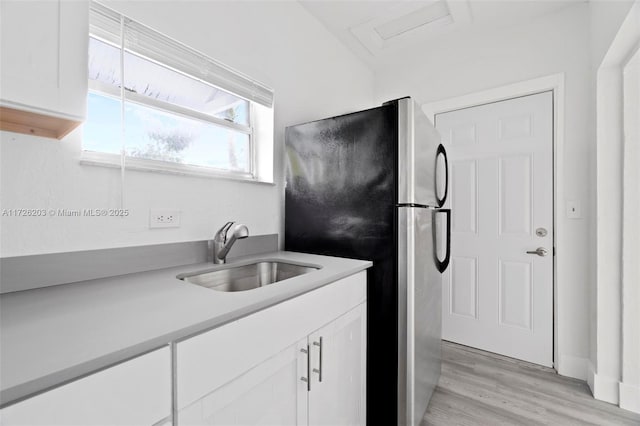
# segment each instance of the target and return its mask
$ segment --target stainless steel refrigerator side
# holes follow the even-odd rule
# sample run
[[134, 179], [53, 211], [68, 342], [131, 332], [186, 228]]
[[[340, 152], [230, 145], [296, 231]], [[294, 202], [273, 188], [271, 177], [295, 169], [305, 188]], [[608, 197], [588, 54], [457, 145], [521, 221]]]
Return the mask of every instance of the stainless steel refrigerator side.
[[425, 413], [434, 390], [437, 385], [441, 372], [442, 304], [442, 291], [443, 279], [435, 261], [437, 246], [435, 241], [440, 235], [433, 220], [435, 209], [420, 209], [417, 219], [415, 244], [416, 260], [416, 283], [414, 287], [414, 334], [415, 344], [414, 361], [415, 365], [414, 388], [415, 401], [414, 410], [415, 425], [419, 424]]
[[439, 379], [441, 362], [441, 292], [442, 278], [435, 265], [434, 256], [432, 209], [417, 207], [399, 207], [397, 212], [398, 222], [398, 400], [398, 425], [418, 425], [426, 412], [430, 399]]
[[414, 109], [413, 102], [410, 98], [405, 98], [397, 101], [398, 123], [398, 189], [397, 187], [398, 204], [412, 204], [416, 203], [415, 190], [414, 168], [415, 160], [414, 162], [415, 148], [413, 142], [414, 141], [413, 110]]
[[410, 204], [434, 207], [438, 206], [436, 194], [436, 164], [437, 150], [441, 140], [439, 133], [431, 124], [418, 105], [410, 98], [397, 99], [398, 120], [398, 204]]
[[414, 232], [411, 228], [414, 222], [412, 216], [412, 208], [400, 207], [397, 211], [397, 248], [397, 289], [398, 297], [397, 301], [398, 327], [398, 367], [397, 390], [397, 422], [398, 426], [408, 425], [408, 420], [412, 383], [412, 365], [409, 361], [408, 335], [409, 337], [408, 307], [412, 302], [412, 294], [411, 290], [413, 279], [413, 266], [415, 257], [412, 249]]

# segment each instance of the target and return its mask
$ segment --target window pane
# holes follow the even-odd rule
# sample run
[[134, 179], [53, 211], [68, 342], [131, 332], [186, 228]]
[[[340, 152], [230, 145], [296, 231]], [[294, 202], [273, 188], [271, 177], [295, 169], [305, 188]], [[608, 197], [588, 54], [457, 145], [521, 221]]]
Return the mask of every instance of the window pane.
[[84, 150], [107, 153], [120, 154], [121, 146], [121, 135], [120, 114], [121, 104], [120, 100], [110, 97], [98, 95], [90, 92], [88, 96], [87, 114], [87, 118], [83, 125], [83, 139], [82, 144]]
[[[125, 90], [137, 93], [161, 101], [187, 108], [219, 118], [249, 126], [249, 102], [230, 93], [141, 57], [127, 51], [125, 55]], [[113, 86], [120, 87], [120, 49], [91, 37], [89, 41], [89, 79], [96, 80]]]
[[[148, 107], [128, 102], [125, 105], [126, 150], [127, 156], [250, 173], [251, 164], [249, 135], [213, 124], [168, 113]], [[88, 119], [84, 128], [84, 150], [113, 153], [120, 153], [120, 101], [115, 99], [90, 92], [88, 108]]]

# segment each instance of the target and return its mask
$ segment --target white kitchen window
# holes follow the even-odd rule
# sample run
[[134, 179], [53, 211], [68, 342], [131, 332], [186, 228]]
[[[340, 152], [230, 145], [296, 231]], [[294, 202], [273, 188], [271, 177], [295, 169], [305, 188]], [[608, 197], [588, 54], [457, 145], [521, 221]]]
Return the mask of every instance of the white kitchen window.
[[83, 135], [83, 162], [146, 170], [227, 177], [272, 182], [273, 178], [273, 92], [262, 84], [176, 41], [93, 1], [90, 12], [88, 112]]

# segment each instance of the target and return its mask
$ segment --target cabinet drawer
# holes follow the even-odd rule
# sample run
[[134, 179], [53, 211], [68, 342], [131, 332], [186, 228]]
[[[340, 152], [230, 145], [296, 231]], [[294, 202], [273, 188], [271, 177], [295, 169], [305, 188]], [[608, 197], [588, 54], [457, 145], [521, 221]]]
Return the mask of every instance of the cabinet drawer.
[[19, 425], [42, 426], [64, 425], [68, 426], [111, 425], [152, 425], [169, 416], [171, 412], [171, 372], [170, 349], [166, 347], [99, 372], [5, 408], [0, 411], [0, 423], [5, 426]]
[[181, 409], [223, 385], [268, 358], [276, 354], [366, 300], [366, 273], [364, 271], [295, 298], [286, 301], [233, 322], [178, 343], [177, 348], [177, 408]]

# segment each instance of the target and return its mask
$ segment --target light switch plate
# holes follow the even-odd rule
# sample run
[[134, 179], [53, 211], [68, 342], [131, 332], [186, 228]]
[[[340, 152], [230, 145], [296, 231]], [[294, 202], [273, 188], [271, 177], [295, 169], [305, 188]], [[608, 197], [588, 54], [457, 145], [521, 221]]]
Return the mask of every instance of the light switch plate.
[[567, 218], [572, 219], [578, 219], [582, 218], [581, 209], [581, 205], [580, 201], [576, 200], [568, 200], [566, 204], [566, 212]]
[[180, 227], [180, 211], [172, 209], [150, 209], [149, 222], [149, 228], [165, 228]]

